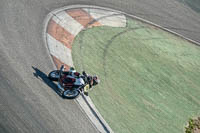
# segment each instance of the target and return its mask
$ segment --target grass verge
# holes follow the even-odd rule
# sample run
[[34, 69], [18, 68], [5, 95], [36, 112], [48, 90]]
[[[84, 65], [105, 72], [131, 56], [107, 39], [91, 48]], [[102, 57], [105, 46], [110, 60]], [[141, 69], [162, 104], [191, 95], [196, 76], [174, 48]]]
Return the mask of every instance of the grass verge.
[[97, 27], [83, 31], [77, 35], [72, 48], [73, 52], [72, 55], [75, 66], [78, 71], [84, 70], [89, 73], [98, 75], [101, 80], [101, 84], [95, 87], [95, 89], [89, 94], [97, 108], [114, 131], [114, 132], [125, 133], [177, 133], [184, 132], [184, 126], [189, 118], [200, 114], [200, 47], [197, 46], [161, 30], [134, 20], [128, 19], [127, 27], [123, 28]]

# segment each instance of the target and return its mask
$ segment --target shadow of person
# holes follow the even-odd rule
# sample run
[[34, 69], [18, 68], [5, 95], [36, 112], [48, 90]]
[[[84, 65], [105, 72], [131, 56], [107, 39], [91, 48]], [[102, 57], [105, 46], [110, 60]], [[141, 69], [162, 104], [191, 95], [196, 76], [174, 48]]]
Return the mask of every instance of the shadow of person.
[[37, 68], [32, 66], [32, 67], [35, 71], [33, 74], [34, 76], [42, 81], [55, 91], [61, 98], [62, 96], [60, 92], [57, 87], [57, 86], [53, 81], [49, 80], [48, 76]]

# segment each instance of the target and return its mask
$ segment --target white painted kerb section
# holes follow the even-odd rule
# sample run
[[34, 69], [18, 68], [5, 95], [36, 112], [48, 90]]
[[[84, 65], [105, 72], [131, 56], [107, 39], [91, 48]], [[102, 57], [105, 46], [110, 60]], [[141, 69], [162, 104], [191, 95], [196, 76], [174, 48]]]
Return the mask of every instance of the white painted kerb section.
[[125, 15], [119, 14], [119, 13], [106, 10], [95, 9], [85, 8], [83, 9], [89, 14], [100, 23], [105, 26], [118, 27], [125, 27], [126, 25], [126, 19]]
[[58, 24], [64, 28], [66, 30], [72, 34], [72, 35], [76, 36], [84, 27], [70, 16], [64, 11], [57, 13], [52, 19]]
[[60, 42], [55, 39], [50, 35], [47, 32], [47, 40], [49, 48], [50, 53], [58, 59], [64, 63], [70, 66], [73, 66], [73, 63], [71, 54], [71, 50], [65, 46]]

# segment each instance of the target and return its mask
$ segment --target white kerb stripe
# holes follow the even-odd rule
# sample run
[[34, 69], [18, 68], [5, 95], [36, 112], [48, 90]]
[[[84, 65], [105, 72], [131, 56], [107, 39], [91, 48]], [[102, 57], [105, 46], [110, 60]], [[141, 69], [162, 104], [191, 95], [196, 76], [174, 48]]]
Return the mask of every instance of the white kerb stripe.
[[101, 17], [109, 15], [118, 14], [118, 13], [111, 11], [99, 9], [87, 8], [82, 9], [84, 10], [90, 14], [96, 14], [99, 16], [94, 16], [95, 19], [100, 16]]
[[126, 25], [126, 19], [125, 15], [120, 14], [116, 12], [107, 11], [107, 10], [96, 9], [92, 9], [84, 8], [85, 11], [89, 14], [100, 23], [105, 26], [118, 27], [125, 27]]
[[68, 48], [63, 44], [55, 39], [50, 35], [47, 32], [47, 41], [50, 53], [58, 59], [69, 66], [73, 66], [73, 63], [71, 53], [71, 49]]
[[100, 22], [102, 25], [114, 27], [126, 27], [126, 17], [123, 15], [116, 15], [112, 16], [106, 17], [97, 21]]
[[72, 34], [72, 35], [76, 36], [84, 27], [70, 16], [64, 11], [57, 13], [52, 19], [58, 24], [64, 28], [66, 30]]

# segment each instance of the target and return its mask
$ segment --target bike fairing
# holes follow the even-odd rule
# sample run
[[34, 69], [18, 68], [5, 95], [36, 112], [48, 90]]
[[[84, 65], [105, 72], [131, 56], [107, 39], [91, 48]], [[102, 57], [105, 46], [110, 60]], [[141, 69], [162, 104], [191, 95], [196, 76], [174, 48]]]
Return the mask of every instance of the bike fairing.
[[76, 70], [72, 67], [70, 67], [69, 73], [68, 77], [75, 78], [76, 80], [75, 84], [74, 82], [75, 86], [77, 83], [78, 85], [83, 84], [85, 83], [89, 85], [89, 89], [88, 86], [86, 88], [88, 89], [84, 89], [84, 92], [88, 92], [92, 87], [93, 86], [97, 85], [100, 81], [99, 80], [97, 77], [98, 76], [93, 76], [93, 77], [87, 74], [86, 73], [85, 71], [81, 72], [84, 74], [80, 77], [80, 73], [76, 72]]

